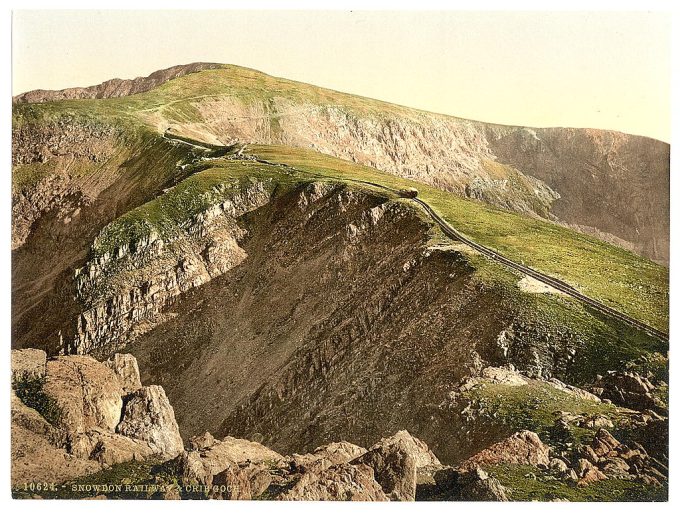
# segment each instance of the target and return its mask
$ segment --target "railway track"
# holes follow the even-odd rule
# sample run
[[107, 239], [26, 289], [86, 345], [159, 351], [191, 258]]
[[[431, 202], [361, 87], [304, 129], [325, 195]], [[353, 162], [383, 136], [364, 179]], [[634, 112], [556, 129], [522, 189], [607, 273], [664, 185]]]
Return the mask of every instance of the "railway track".
[[[466, 237], [445, 220], [426, 202], [416, 196], [409, 199], [421, 206], [439, 227], [445, 235], [474, 249], [486, 257], [507, 267], [531, 277], [577, 300], [599, 312], [612, 317], [667, 343], [669, 339], [669, 335], [649, 325], [623, 313], [603, 303], [584, 294], [565, 282], [527, 266], [516, 262], [502, 255], [497, 252]], [[285, 168], [295, 172], [301, 173], [323, 179], [327, 179], [328, 177], [299, 169], [289, 165], [266, 160], [254, 156], [256, 162], [273, 166]], [[207, 149], [217, 150], [227, 148], [173, 136], [174, 141], [194, 146], [202, 146]], [[355, 179], [346, 179], [344, 180], [375, 187], [403, 196], [401, 191], [381, 184]], [[238, 152], [239, 157], [245, 148], [245, 144]], [[169, 139], [167, 134], [163, 135]]]

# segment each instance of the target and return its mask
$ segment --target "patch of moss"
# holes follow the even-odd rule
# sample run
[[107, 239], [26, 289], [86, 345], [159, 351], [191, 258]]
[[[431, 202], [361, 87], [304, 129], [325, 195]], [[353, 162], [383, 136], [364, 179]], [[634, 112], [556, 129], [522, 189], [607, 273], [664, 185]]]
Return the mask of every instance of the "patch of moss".
[[39, 378], [22, 378], [13, 383], [12, 386], [18, 398], [27, 406], [35, 410], [40, 414], [51, 424], [57, 424], [60, 420], [62, 416], [62, 410], [54, 399], [44, 392], [45, 377]]

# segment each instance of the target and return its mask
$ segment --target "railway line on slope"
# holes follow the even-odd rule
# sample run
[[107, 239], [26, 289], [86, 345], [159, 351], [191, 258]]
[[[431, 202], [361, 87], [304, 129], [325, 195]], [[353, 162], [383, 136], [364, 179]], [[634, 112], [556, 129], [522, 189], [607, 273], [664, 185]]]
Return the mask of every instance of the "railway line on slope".
[[[601, 302], [582, 293], [567, 283], [523, 264], [513, 261], [494, 250], [475, 241], [465, 236], [437, 213], [432, 206], [417, 196], [405, 196], [402, 191], [377, 183], [349, 178], [345, 180], [379, 188], [409, 199], [421, 206], [447, 237], [464, 244], [477, 251], [491, 260], [528, 276], [577, 300], [599, 312], [612, 317], [667, 343], [669, 342], [669, 335], [637, 319], [627, 315]], [[253, 156], [255, 162], [273, 166], [288, 168], [292, 171], [323, 178], [327, 177], [296, 168], [290, 165], [267, 160]], [[201, 146], [209, 150], [224, 149], [227, 147], [220, 147], [174, 136], [170, 138], [165, 134], [163, 135], [168, 139], [194, 147]], [[240, 156], [245, 148], [244, 144], [236, 154]]]

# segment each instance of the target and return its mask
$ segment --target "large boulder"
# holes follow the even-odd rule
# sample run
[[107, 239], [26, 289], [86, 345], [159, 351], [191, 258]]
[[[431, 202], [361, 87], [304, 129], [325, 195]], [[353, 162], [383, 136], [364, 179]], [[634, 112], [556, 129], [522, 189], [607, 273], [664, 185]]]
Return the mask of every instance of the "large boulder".
[[43, 389], [44, 393], [55, 401], [61, 411], [60, 426], [70, 434], [84, 433], [89, 430], [99, 428], [113, 433], [120, 420], [123, 403], [123, 390], [115, 373], [107, 366], [88, 356], [74, 355], [72, 356], [62, 356], [47, 362], [45, 382]]
[[353, 464], [367, 464], [374, 470], [375, 480], [380, 483], [385, 493], [393, 500], [406, 501], [414, 501], [416, 494], [417, 470], [421, 468], [432, 467], [440, 467], [441, 463], [424, 442], [414, 437], [407, 430], [402, 430], [391, 436], [381, 439], [364, 454], [352, 461]]
[[12, 350], [11, 355], [11, 372], [12, 384], [24, 380], [31, 380], [43, 378], [46, 372], [46, 365], [47, 355], [43, 350], [35, 349], [23, 349], [19, 350]]
[[122, 418], [115, 431], [120, 434], [135, 439], [146, 442], [155, 453], [167, 458], [174, 458], [183, 451], [184, 445], [175, 418], [174, 411], [162, 387], [157, 385], [153, 385], [141, 388], [127, 396]]
[[429, 448], [427, 444], [413, 436], [407, 430], [401, 430], [391, 436], [382, 439], [368, 450], [372, 450], [379, 447], [383, 447], [397, 445], [401, 447], [413, 457], [416, 467], [419, 468], [427, 466], [440, 466], [441, 464], [439, 460]]
[[462, 463], [459, 468], [463, 470], [468, 470], [486, 466], [491, 466], [499, 464], [514, 464], [538, 466], [541, 465], [548, 466], [550, 462], [549, 454], [550, 448], [542, 442], [537, 434], [530, 431], [524, 430], [518, 432], [503, 440], [489, 447], [474, 455]]
[[125, 394], [134, 392], [142, 387], [138, 365], [136, 358], [130, 354], [120, 354], [116, 353], [113, 357], [103, 363], [112, 369], [118, 378]]
[[456, 499], [462, 501], [508, 501], [507, 491], [497, 479], [489, 476], [479, 468], [474, 469], [462, 474], [458, 478], [458, 496]]

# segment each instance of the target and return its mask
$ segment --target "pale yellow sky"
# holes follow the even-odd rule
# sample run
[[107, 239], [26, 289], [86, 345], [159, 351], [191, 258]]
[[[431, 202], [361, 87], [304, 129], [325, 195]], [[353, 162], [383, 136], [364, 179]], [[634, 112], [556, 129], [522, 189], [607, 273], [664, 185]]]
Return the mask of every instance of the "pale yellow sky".
[[569, 126], [613, 129], [670, 141], [670, 42], [671, 26], [669, 14], [633, 12], [563, 13], [478, 12], [170, 11], [15, 11], [13, 19], [13, 94], [37, 88], [50, 89], [90, 85], [115, 77], [131, 78], [173, 65], [197, 61], [230, 63], [254, 68], [270, 74], [441, 113], [492, 122], [532, 126]]

